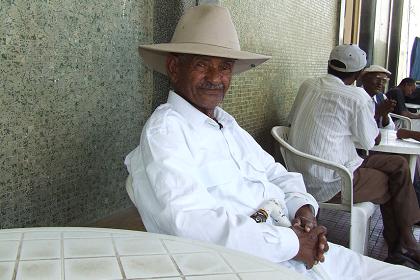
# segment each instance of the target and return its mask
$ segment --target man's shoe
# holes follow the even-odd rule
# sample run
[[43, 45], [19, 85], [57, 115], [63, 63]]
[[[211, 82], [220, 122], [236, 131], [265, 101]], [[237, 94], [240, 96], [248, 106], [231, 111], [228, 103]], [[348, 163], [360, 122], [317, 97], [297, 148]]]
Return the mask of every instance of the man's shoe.
[[414, 260], [410, 258], [410, 257], [400, 253], [392, 253], [394, 254], [389, 254], [388, 257], [383, 261], [385, 262], [398, 265], [402, 265], [416, 270], [420, 271], [420, 264]]
[[402, 265], [415, 269], [420, 271], [420, 264], [419, 259], [420, 253], [418, 250], [414, 249], [408, 249], [404, 247], [400, 244], [396, 246], [396, 247], [392, 252], [388, 254], [388, 256], [385, 260], [385, 262]]

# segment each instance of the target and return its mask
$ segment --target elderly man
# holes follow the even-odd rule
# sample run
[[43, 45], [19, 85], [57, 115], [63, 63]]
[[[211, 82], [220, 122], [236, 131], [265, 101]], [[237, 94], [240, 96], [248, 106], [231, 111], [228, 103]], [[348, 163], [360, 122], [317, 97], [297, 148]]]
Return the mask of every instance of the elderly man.
[[[402, 263], [420, 269], [420, 251], [417, 242], [412, 233], [412, 225], [420, 220], [420, 211], [412, 183], [409, 168], [406, 160], [399, 155], [373, 154], [364, 159], [357, 155], [356, 146], [363, 149], [368, 150], [381, 139], [374, 116], [374, 105], [372, 100], [365, 90], [352, 86], [365, 66], [366, 62], [366, 55], [357, 45], [339, 45], [331, 51], [328, 67], [328, 74], [318, 78], [309, 79], [301, 85], [289, 116], [291, 127], [289, 138], [290, 143], [299, 150], [344, 165], [353, 174], [354, 192], [353, 196], [354, 202], [371, 201], [380, 205], [384, 223], [384, 237], [389, 247], [388, 262]], [[303, 168], [305, 180], [308, 191], [319, 201], [323, 202], [335, 199], [340, 196], [340, 178], [330, 170], [320, 167], [307, 166]], [[298, 166], [297, 162], [291, 166]]]
[[391, 100], [386, 98], [384, 94], [385, 85], [389, 79], [391, 72], [384, 68], [378, 65], [372, 65], [362, 71], [361, 77], [362, 85], [365, 90], [372, 98], [375, 103], [375, 119], [379, 128], [382, 128], [394, 130], [395, 129], [395, 125], [393, 121], [389, 115], [389, 113], [393, 112], [396, 102], [395, 100]]
[[[167, 103], [158, 107], [144, 126], [139, 146], [126, 157], [126, 165], [133, 178], [134, 198], [144, 223], [148, 231], [175, 235], [214, 243], [253, 254], [281, 264], [293, 269], [312, 279], [324, 279], [326, 273], [330, 279], [366, 279], [370, 277], [381, 279], [394, 275], [399, 278], [414, 279], [419, 277], [419, 273], [404, 267], [391, 265], [359, 255], [343, 247], [326, 243], [326, 229], [318, 225], [315, 218], [318, 206], [312, 196], [307, 193], [300, 174], [288, 172], [260, 147], [249, 134], [238, 125], [233, 117], [218, 106], [228, 90], [232, 75], [249, 69], [265, 61], [269, 57], [241, 51], [237, 35], [228, 10], [219, 6], [203, 5], [189, 9], [181, 19], [176, 28], [171, 43], [141, 46], [140, 51], [146, 63], [154, 69], [168, 75], [172, 86]], [[280, 224], [263, 210], [273, 200], [285, 219]], [[306, 269], [325, 260], [314, 269]]]

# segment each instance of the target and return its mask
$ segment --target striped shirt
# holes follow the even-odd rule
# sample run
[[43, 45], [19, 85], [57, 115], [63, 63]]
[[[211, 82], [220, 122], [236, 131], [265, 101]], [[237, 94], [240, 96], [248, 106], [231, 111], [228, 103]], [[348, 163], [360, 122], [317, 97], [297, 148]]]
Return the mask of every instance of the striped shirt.
[[[328, 74], [321, 77], [307, 80], [301, 85], [289, 116], [291, 127], [289, 138], [290, 144], [299, 150], [343, 165], [352, 173], [361, 165], [363, 159], [359, 157], [356, 151], [356, 147], [368, 150], [374, 145], [374, 141], [379, 132], [374, 117], [374, 102], [364, 89], [345, 85], [342, 80], [332, 75]], [[299, 171], [303, 174], [308, 191], [319, 201], [327, 201], [339, 192], [341, 188], [338, 174], [324, 168], [300, 161], [301, 162], [291, 162], [289, 166], [293, 170]]]

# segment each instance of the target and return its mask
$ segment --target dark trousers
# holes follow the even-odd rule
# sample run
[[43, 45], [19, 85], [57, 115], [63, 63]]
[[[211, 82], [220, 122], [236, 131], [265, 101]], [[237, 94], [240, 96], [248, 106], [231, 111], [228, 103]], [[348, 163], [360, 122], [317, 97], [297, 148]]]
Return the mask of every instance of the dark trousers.
[[396, 246], [399, 239], [399, 228], [412, 226], [416, 222], [420, 221], [420, 211], [415, 192], [411, 179], [409, 167], [406, 159], [400, 155], [382, 154], [372, 154], [367, 157], [359, 168], [355, 170], [353, 179], [354, 191], [354, 202], [362, 202], [369, 201], [380, 205], [384, 226], [384, 237], [391, 251]]

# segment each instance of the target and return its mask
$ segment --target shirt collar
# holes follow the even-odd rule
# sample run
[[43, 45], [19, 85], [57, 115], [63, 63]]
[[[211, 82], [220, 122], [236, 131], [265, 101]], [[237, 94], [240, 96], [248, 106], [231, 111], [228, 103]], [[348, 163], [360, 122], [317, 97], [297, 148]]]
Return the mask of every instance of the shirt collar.
[[331, 74], [327, 74], [326, 77], [332, 80], [334, 80], [339, 83], [343, 85], [345, 85], [343, 81], [339, 78]]
[[[219, 126], [214, 120], [210, 118], [193, 106], [187, 101], [182, 97], [176, 93], [172, 90], [170, 90], [168, 97], [167, 103], [171, 105], [175, 111], [182, 115], [186, 120], [194, 126], [200, 126], [206, 124], [206, 123], [219, 128]], [[222, 109], [219, 107], [215, 107], [215, 117], [223, 126], [228, 125], [233, 121], [233, 117], [232, 117]]]

